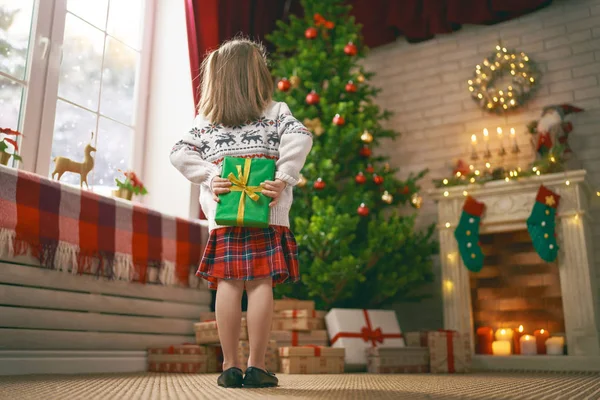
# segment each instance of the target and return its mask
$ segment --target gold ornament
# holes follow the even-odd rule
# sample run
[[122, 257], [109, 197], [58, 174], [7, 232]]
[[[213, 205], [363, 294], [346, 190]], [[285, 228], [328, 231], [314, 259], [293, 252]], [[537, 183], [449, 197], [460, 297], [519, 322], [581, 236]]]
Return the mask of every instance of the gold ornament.
[[297, 186], [300, 187], [304, 187], [307, 183], [307, 181], [305, 177], [301, 174], [300, 173], [299, 180]]
[[[83, 187], [84, 182], [89, 190], [89, 186], [87, 182], [87, 176], [94, 167], [95, 162], [93, 157], [91, 156], [91, 152], [96, 152], [96, 149], [89, 143], [84, 150], [84, 158], [83, 162], [76, 162], [68, 158], [59, 156], [54, 158], [55, 168], [51, 175], [54, 180], [56, 174], [59, 181], [65, 172], [72, 172], [80, 175], [80, 187]], [[93, 133], [92, 131], [91, 136], [93, 141]]]
[[421, 207], [423, 199], [418, 193], [414, 193], [411, 197], [411, 203], [414, 208], [418, 209]]
[[369, 131], [365, 130], [360, 137], [363, 142], [368, 144], [372, 142], [373, 140], [373, 136]]
[[322, 125], [321, 121], [318, 117], [311, 119], [305, 118], [303, 122], [307, 129], [313, 133], [317, 136], [321, 136], [324, 132], [325, 131]]
[[298, 88], [300, 85], [301, 81], [299, 77], [295, 75], [294, 75], [290, 77], [289, 80], [290, 83], [292, 88]]
[[390, 164], [386, 162], [384, 165], [384, 172], [389, 172], [390, 170]]
[[359, 74], [356, 79], [358, 81], [356, 82], [363, 83], [365, 80], [365, 76], [363, 74]]
[[393, 196], [387, 191], [386, 190], [382, 196], [382, 201], [383, 201], [388, 204], [391, 204], [393, 200]]

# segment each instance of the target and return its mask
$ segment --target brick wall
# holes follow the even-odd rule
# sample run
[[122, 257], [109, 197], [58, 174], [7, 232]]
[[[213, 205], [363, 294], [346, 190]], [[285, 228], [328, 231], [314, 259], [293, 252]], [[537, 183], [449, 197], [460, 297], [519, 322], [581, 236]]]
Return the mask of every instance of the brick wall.
[[[585, 113], [570, 116], [575, 126], [570, 141], [573, 149], [587, 171], [593, 185], [600, 190], [600, 0], [555, 0], [551, 6], [521, 18], [492, 26], [466, 26], [458, 32], [448, 35], [441, 35], [430, 41], [418, 44], [409, 44], [404, 40], [373, 50], [366, 62], [367, 68], [377, 73], [373, 84], [384, 89], [377, 101], [384, 107], [396, 112], [389, 125], [403, 133], [400, 139], [380, 147], [392, 158], [393, 165], [401, 168], [400, 175], [404, 176], [410, 172], [429, 168], [431, 173], [424, 183], [423, 193], [426, 200], [421, 211], [420, 222], [425, 224], [436, 221], [435, 205], [424, 193], [432, 186], [431, 179], [447, 176], [454, 162], [460, 158], [468, 160], [470, 135], [475, 133], [481, 136], [482, 128], [488, 128], [492, 134], [496, 127], [515, 127], [521, 152], [520, 161], [523, 166], [532, 161], [533, 152], [525, 126], [528, 121], [539, 118], [543, 106], [560, 103], [570, 103], [586, 109]], [[543, 74], [537, 94], [521, 111], [507, 117], [499, 117], [482, 112], [472, 100], [465, 84], [471, 77], [475, 66], [492, 53], [499, 38], [507, 47], [526, 52], [537, 63]], [[397, 309], [404, 329], [437, 328], [442, 325], [440, 270], [436, 267], [438, 281], [426, 290], [434, 297], [419, 304], [402, 304]], [[594, 243], [600, 243], [600, 209], [596, 202], [593, 227]], [[600, 246], [596, 246], [597, 284], [600, 289]]]

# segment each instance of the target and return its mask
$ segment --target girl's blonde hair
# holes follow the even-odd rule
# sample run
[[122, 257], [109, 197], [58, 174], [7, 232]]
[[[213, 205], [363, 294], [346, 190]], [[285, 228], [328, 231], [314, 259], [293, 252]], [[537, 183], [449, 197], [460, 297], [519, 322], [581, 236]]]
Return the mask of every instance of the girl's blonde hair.
[[204, 60], [201, 67], [201, 97], [198, 106], [199, 112], [212, 123], [220, 123], [226, 126], [240, 125], [260, 117], [271, 101], [274, 87], [273, 81], [267, 66], [267, 60], [265, 48], [261, 44], [245, 39], [234, 39], [221, 45], [219, 49], [211, 52]]

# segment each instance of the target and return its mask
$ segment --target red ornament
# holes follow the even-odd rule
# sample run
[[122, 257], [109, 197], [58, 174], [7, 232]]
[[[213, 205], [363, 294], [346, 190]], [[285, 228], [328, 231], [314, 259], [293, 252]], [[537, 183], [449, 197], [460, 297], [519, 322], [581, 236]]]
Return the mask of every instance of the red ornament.
[[320, 99], [320, 97], [313, 89], [306, 97], [306, 103], [310, 105], [314, 105], [319, 103]]
[[369, 173], [374, 173], [374, 171], [375, 171], [373, 166], [370, 164], [369, 163], [366, 169], [366, 172]]
[[403, 189], [402, 190], [402, 194], [406, 195], [410, 194], [410, 189], [408, 185], [405, 185]]
[[357, 49], [356, 45], [355, 45], [351, 42], [349, 42], [344, 48], [344, 53], [350, 56], [354, 56], [356, 55], [358, 50]]
[[322, 178], [318, 178], [314, 183], [315, 184], [313, 186], [315, 190], [322, 190], [324, 189], [326, 185]]
[[333, 119], [333, 123], [336, 125], [341, 126], [345, 124], [345, 119], [341, 116], [338, 114], [337, 113]]
[[360, 216], [365, 217], [369, 215], [369, 208], [363, 203], [358, 207], [357, 212]]
[[355, 182], [358, 184], [362, 184], [366, 183], [366, 178], [362, 172], [360, 172], [356, 175], [355, 180]]
[[357, 86], [351, 81], [349, 81], [345, 86], [345, 90], [350, 93], [353, 93], [357, 91]]
[[370, 157], [372, 153], [370, 148], [369, 147], [365, 145], [360, 150], [360, 154], [361, 156], [366, 158]]
[[384, 180], [384, 178], [383, 177], [378, 175], [374, 175], [373, 178], [374, 183], [378, 185], [379, 185], [383, 184]]
[[311, 28], [306, 29], [305, 33], [305, 37], [310, 40], [314, 39], [317, 37], [318, 33], [317, 29], [313, 27], [309, 27]]
[[287, 92], [290, 89], [291, 85], [290, 81], [286, 78], [282, 78], [278, 83], [277, 86], [279, 90], [283, 92]]

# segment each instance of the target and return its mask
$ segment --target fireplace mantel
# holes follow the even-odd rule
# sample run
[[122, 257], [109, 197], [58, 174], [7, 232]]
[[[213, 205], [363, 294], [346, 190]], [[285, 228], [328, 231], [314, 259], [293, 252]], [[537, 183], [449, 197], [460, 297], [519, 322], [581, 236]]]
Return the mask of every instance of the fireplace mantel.
[[586, 179], [586, 170], [564, 172], [508, 181], [495, 181], [480, 185], [469, 185], [434, 189], [429, 193], [437, 202], [441, 256], [444, 311], [444, 327], [473, 335], [473, 322], [468, 271], [460, 258], [454, 232], [459, 220], [466, 193], [487, 205], [481, 221], [481, 233], [505, 232], [526, 229], [526, 221], [532, 210], [538, 188], [542, 184], [561, 196], [560, 204], [557, 213], [557, 237], [560, 248], [558, 262], [564, 313], [568, 357], [600, 357], [600, 313], [597, 296], [596, 266], [593, 257], [592, 238], [589, 224], [590, 220], [589, 207], [592, 194]]

